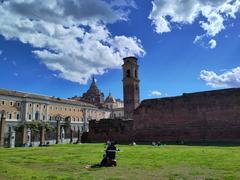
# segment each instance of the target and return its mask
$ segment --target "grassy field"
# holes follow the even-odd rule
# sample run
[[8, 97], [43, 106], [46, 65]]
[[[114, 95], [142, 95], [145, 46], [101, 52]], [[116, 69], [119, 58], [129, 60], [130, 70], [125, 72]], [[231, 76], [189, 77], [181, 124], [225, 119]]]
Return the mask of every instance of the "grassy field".
[[109, 180], [132, 179], [143, 180], [154, 179], [240, 179], [240, 147], [206, 146], [180, 146], [168, 145], [157, 147], [143, 145], [131, 146], [118, 146], [123, 152], [118, 153], [117, 157], [118, 163], [118, 167], [99, 168], [88, 170], [84, 168], [85, 165], [97, 163], [101, 160], [104, 147], [104, 144], [84, 144], [80, 145], [58, 145], [47, 147], [24, 148], [6, 149], [0, 149], [0, 180], [9, 179], [82, 179], [94, 179], [98, 180], [105, 179]]

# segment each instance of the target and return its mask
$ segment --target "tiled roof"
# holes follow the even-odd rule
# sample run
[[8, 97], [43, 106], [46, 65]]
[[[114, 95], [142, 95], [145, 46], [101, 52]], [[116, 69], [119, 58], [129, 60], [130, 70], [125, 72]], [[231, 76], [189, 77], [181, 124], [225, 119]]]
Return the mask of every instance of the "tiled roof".
[[10, 90], [0, 89], [0, 95], [10, 96], [22, 98], [31, 98], [35, 99], [48, 101], [57, 103], [61, 103], [73, 105], [77, 105], [91, 107], [96, 108], [96, 106], [92, 105], [92, 104], [80, 101], [65, 99], [60, 98], [52, 97], [41, 95], [29, 93], [16, 91]]

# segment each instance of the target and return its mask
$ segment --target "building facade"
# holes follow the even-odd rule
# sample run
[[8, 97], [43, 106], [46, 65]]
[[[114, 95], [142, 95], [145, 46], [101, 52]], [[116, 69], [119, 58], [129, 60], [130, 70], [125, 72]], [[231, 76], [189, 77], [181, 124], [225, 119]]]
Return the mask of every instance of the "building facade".
[[111, 111], [110, 119], [114, 119], [118, 118], [116, 119], [124, 118], [124, 106], [123, 101], [122, 101], [119, 99], [115, 99], [110, 92], [109, 95], [105, 100], [104, 103], [104, 107]]
[[[69, 130], [70, 128], [71, 133], [75, 133], [79, 132], [81, 134], [88, 131], [88, 124], [91, 119], [98, 120], [108, 118], [110, 117], [111, 111], [105, 109], [101, 109], [94, 105], [86, 102], [45, 96], [33, 94], [14, 91], [0, 89], [0, 112], [5, 112], [5, 124], [4, 133], [9, 134], [5, 137], [14, 132], [17, 127], [24, 124], [29, 124], [33, 122], [49, 123], [52, 127], [56, 127], [58, 121], [60, 120], [60, 124], [62, 127], [61, 131], [64, 135], [67, 125]], [[71, 138], [64, 138], [64, 142], [69, 142]], [[55, 137], [48, 141], [54, 143]], [[19, 140], [22, 141], [27, 141], [25, 140]]]
[[[71, 100], [82, 101], [90, 103], [98, 107], [99, 111], [105, 112], [105, 119], [112, 118], [112, 119], [117, 118], [123, 118], [124, 116], [124, 104], [122, 100], [114, 98], [110, 92], [109, 95], [104, 101], [104, 92], [103, 94], [97, 86], [96, 81], [93, 77], [92, 82], [87, 92], [83, 93], [82, 98], [81, 96], [77, 96], [70, 98]], [[94, 118], [97, 120], [99, 120], [99, 118]], [[91, 115], [90, 115], [91, 117], [93, 116]]]

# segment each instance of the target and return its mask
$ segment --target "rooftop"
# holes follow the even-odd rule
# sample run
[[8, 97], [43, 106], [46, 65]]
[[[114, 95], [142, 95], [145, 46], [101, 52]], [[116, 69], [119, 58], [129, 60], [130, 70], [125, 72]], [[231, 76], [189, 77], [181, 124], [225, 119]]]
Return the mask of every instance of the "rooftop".
[[22, 98], [29, 98], [41, 100], [53, 102], [58, 103], [62, 103], [74, 105], [77, 105], [91, 107], [95, 107], [94, 105], [85, 102], [72, 100], [60, 98], [52, 96], [53, 97], [43, 95], [35, 94], [24, 92], [16, 91], [12, 90], [0, 89], [0, 95], [10, 96]]

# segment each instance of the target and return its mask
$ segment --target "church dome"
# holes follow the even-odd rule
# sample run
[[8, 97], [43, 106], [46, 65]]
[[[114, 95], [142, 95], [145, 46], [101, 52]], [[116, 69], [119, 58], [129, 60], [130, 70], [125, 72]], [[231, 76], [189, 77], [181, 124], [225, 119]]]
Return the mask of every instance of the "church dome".
[[104, 101], [104, 95], [98, 88], [94, 77], [93, 76], [92, 82], [89, 89], [88, 89], [86, 93], [83, 93], [82, 99], [83, 99], [91, 103], [93, 103], [97, 105], [99, 105], [103, 103]]
[[93, 78], [92, 82], [89, 89], [88, 89], [87, 93], [90, 94], [101, 94], [101, 92], [98, 88], [96, 84], [96, 82], [94, 78]]
[[105, 103], [115, 103], [116, 101], [114, 97], [113, 97], [111, 93], [108, 94], [110, 95], [106, 98]]

